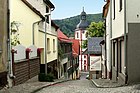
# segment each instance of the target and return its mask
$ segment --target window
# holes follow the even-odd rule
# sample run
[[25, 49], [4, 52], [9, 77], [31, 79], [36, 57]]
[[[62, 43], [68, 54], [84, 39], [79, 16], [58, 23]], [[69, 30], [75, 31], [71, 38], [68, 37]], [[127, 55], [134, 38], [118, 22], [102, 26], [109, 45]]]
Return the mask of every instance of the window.
[[77, 31], [77, 38], [79, 38], [79, 33]]
[[113, 42], [113, 53], [112, 57], [113, 55], [113, 59], [112, 62], [113, 60], [113, 65], [115, 68], [115, 42]]
[[115, 11], [116, 13], [115, 8], [115, 0], [113, 0], [113, 20], [115, 20]]
[[50, 8], [46, 7], [46, 13], [49, 13], [49, 9]]
[[[49, 23], [49, 15], [47, 15], [46, 18], [46, 22]], [[46, 7], [46, 13], [49, 13], [49, 9], [50, 8]]]
[[124, 58], [124, 41], [122, 41], [121, 44], [121, 73], [125, 74], [125, 68], [124, 70], [125, 65]]
[[119, 11], [123, 10], [122, 9], [122, 0], [120, 0], [120, 10]]
[[55, 47], [55, 39], [53, 39], [53, 52], [56, 52]]
[[47, 52], [50, 52], [50, 40], [51, 39], [47, 38]]
[[82, 15], [81, 19], [84, 20], [86, 19], [86, 16], [84, 15]]
[[84, 60], [84, 64], [86, 64], [86, 60]]
[[121, 46], [122, 41], [121, 40], [117, 43], [119, 43], [118, 46], [118, 60], [119, 64], [118, 62], [119, 66], [119, 69], [118, 69], [121, 74], [121, 65], [122, 61], [121, 63], [122, 59], [122, 53], [120, 52], [123, 52], [121, 47], [122, 45]]
[[116, 40], [115, 47], [115, 68], [116, 66], [118, 71], [118, 42]]
[[84, 55], [84, 58], [86, 58], [86, 55]]

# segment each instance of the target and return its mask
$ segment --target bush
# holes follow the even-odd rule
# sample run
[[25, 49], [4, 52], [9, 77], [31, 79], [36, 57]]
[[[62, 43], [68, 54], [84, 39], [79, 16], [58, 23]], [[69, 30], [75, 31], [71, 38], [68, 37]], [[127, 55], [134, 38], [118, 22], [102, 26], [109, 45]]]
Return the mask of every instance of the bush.
[[54, 82], [54, 76], [51, 74], [47, 74], [47, 75], [44, 73], [39, 73], [38, 77], [39, 81], [44, 82]]
[[50, 82], [54, 82], [54, 75], [52, 74], [47, 74], [46, 77], [47, 81]]

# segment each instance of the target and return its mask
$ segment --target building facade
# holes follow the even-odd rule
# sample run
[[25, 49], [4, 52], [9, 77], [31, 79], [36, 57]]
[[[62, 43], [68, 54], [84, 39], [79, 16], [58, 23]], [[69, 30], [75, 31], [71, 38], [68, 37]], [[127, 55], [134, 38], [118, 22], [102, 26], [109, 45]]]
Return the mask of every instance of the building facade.
[[72, 79], [79, 79], [80, 78], [79, 69], [79, 61], [80, 47], [79, 40], [73, 39], [71, 39], [72, 43], [72, 63], [73, 73], [72, 77], [73, 75]]
[[[58, 45], [57, 40], [58, 42], [57, 35], [57, 31], [58, 27], [53, 21], [52, 23], [51, 16], [51, 12], [54, 10], [55, 6], [48, 0], [35, 0], [37, 1], [31, 0], [26, 0], [39, 11], [40, 11], [41, 14], [45, 17], [46, 21], [45, 23], [45, 20], [40, 22], [39, 23], [39, 32], [37, 37], [34, 38], [40, 41], [35, 43], [37, 44], [36, 45], [41, 48], [45, 47], [44, 48], [44, 54], [42, 54], [43, 58], [42, 56], [43, 59], [41, 63], [41, 68], [43, 68], [43, 70], [41, 70], [41, 74], [43, 72], [44, 74], [45, 70], [45, 68], [48, 70], [47, 73], [53, 73], [53, 74], [57, 72], [58, 73], [57, 63], [58, 53], [57, 47]], [[55, 74], [55, 77], [58, 78], [57, 74]], [[45, 37], [46, 39], [46, 40], [44, 39]], [[46, 37], [45, 35], [46, 33]], [[46, 41], [46, 45], [45, 43]], [[46, 63], [46, 67], [45, 65]], [[36, 34], [37, 36], [37, 33]]]
[[102, 57], [102, 45], [101, 47], [100, 42], [104, 41], [103, 40], [103, 37], [92, 37], [88, 38], [88, 46], [87, 44], [88, 48], [87, 51], [88, 57], [89, 61], [88, 59], [89, 72], [89, 76], [90, 78], [89, 79], [97, 78], [95, 79], [100, 78], [102, 77], [102, 64], [103, 66]]
[[8, 19], [8, 8], [9, 4], [8, 0], [1, 0], [0, 3], [0, 38], [1, 36], [0, 43], [0, 88], [5, 87], [5, 86], [7, 83], [7, 78], [8, 68], [7, 70], [8, 64], [8, 55], [7, 57], [8, 53], [8, 42], [7, 44], [8, 38], [8, 25], [9, 27], [8, 21], [9, 17]]
[[[108, 0], [107, 2], [109, 3], [107, 16], [106, 18], [106, 22], [107, 32], [109, 35], [108, 39], [107, 39], [106, 43], [108, 43], [107, 46], [108, 49], [110, 48], [110, 50], [108, 50], [107, 51], [107, 55], [111, 57], [109, 58], [108, 56], [107, 60], [110, 61], [109, 63], [111, 67], [112, 77], [113, 80], [118, 81], [129, 84], [130, 83], [139, 82], [140, 74], [138, 73], [139, 63], [139, 57], [136, 57], [140, 54], [139, 49], [140, 44], [138, 43], [140, 34], [139, 33], [140, 21], [138, 9], [140, 8], [138, 4], [140, 3], [140, 1], [138, 0], [133, 1], [133, 2], [129, 0], [125, 1], [121, 0], [118, 1], [114, 0]], [[134, 6], [133, 8], [130, 6]], [[109, 40], [110, 38], [110, 42]], [[136, 11], [133, 11], [134, 10]]]
[[72, 43], [70, 39], [65, 35], [63, 33], [59, 28], [58, 31], [58, 44], [59, 42], [58, 47], [58, 58], [59, 58], [58, 62], [59, 74], [60, 79], [61, 77], [70, 78], [72, 79], [73, 75], [73, 71], [72, 62], [73, 61], [72, 58]]

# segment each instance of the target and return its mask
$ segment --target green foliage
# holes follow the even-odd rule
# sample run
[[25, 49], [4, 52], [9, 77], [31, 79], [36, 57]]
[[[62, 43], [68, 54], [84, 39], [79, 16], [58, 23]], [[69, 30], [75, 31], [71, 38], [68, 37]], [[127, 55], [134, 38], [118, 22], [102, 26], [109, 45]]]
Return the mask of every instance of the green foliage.
[[15, 21], [14, 21], [12, 22], [11, 23], [11, 44], [12, 46], [16, 46], [16, 45], [20, 44], [19, 35], [19, 29], [20, 23]]
[[[104, 27], [104, 23], [100, 21], [101, 22], [95, 23], [97, 22], [91, 22], [91, 23], [87, 29], [86, 37], [103, 37], [104, 35], [105, 28]], [[82, 48], [86, 48], [87, 46], [87, 40], [83, 42]]]
[[60, 58], [60, 60], [63, 56], [64, 52], [61, 47], [60, 42], [58, 42], [58, 54]]
[[39, 73], [38, 78], [40, 82], [54, 82], [54, 76], [51, 74], [50, 73], [46, 75], [45, 73]]
[[[80, 15], [79, 15], [77, 16], [76, 16], [64, 19], [60, 20], [54, 20], [54, 21], [60, 28], [63, 32], [63, 33], [69, 37], [70, 36], [74, 36], [74, 30], [75, 30], [77, 25], [80, 21]], [[104, 20], [102, 18], [102, 14], [100, 13], [98, 14], [87, 14], [87, 21], [90, 25], [91, 22], [98, 22]]]
[[85, 40], [82, 44], [82, 48], [87, 48], [87, 42], [89, 41]]
[[103, 37], [105, 29], [104, 27], [104, 23], [100, 21], [101, 22], [95, 23], [97, 22], [92, 22], [87, 29], [87, 36], [94, 37]]
[[42, 81], [46, 81], [46, 74], [44, 73], [39, 73], [38, 77], [39, 81], [44, 82]]
[[54, 75], [50, 73], [46, 75], [46, 80], [49, 82], [54, 82]]

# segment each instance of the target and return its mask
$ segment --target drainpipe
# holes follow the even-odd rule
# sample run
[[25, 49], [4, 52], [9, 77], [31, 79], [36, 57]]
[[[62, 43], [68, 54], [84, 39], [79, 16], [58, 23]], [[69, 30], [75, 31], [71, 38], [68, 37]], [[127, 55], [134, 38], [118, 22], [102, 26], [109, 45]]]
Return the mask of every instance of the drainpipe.
[[106, 44], [107, 44], [106, 39], [107, 41], [106, 36], [106, 18], [104, 19], [105, 23], [104, 26], [105, 24], [105, 79], [107, 79], [107, 61], [106, 58], [107, 60], [107, 55]]
[[33, 45], [35, 45], [35, 33], [34, 28], [35, 30], [35, 24], [39, 24], [42, 20], [38, 21], [37, 21], [32, 24], [32, 38], [33, 42], [32, 40]]
[[10, 22], [11, 24], [10, 19], [10, 0], [7, 0], [7, 3], [8, 7], [7, 7], [8, 9], [7, 22], [8, 29], [7, 27], [8, 35], [7, 33], [8, 37], [7, 35], [8, 38], [7, 40], [8, 50], [8, 61], [9, 67], [8, 65], [9, 72], [9, 76], [10, 78], [14, 78], [16, 76], [13, 75], [13, 71], [12, 66], [13, 68], [11, 58], [11, 47], [10, 34], [11, 36], [10, 32], [11, 28], [10, 25], [11, 27]]
[[126, 43], [127, 45], [127, 40], [126, 29], [127, 25], [126, 27], [126, 20], [127, 22], [126, 17], [126, 0], [124, 0], [124, 56], [125, 68], [124, 66], [125, 72], [125, 83], [126, 85], [128, 81], [127, 68], [127, 46]]
[[80, 29], [81, 37], [80, 35], [81, 41], [81, 48], [80, 46], [81, 50], [80, 52], [81, 54], [81, 72], [82, 70], [82, 29]]
[[112, 40], [111, 42], [112, 34], [112, 0], [110, 0], [110, 31], [109, 35], [110, 33], [109, 38], [110, 39], [109, 46], [109, 50], [110, 48], [109, 55], [109, 59], [108, 59], [110, 62], [110, 68], [109, 77], [111, 81], [112, 77]]
[[[47, 74], [47, 52], [46, 54], [47, 50], [47, 44], [46, 46], [47, 43], [47, 39], [46, 41], [47, 37], [47, 33], [46, 26], [47, 28], [46, 24], [46, 20], [47, 22], [46, 16], [50, 15], [50, 13], [45, 13], [44, 17], [45, 15], [45, 41], [44, 39], [45, 45], [45, 74]], [[50, 23], [50, 22], [49, 21], [49, 23]]]

